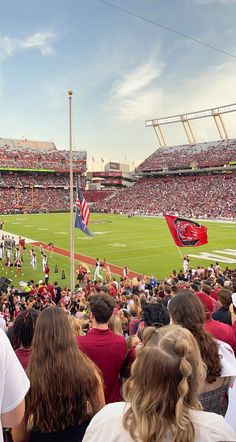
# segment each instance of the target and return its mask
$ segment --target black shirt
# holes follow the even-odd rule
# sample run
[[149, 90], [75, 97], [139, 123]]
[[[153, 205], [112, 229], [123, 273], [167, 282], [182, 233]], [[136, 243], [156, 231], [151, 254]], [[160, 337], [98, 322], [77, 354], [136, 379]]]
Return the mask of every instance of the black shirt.
[[65, 429], [49, 433], [45, 432], [40, 432], [32, 430], [29, 437], [28, 442], [82, 442], [86, 430], [91, 420], [87, 420], [78, 425], [79, 426], [69, 427]]
[[226, 324], [231, 325], [232, 325], [231, 316], [229, 310], [222, 306], [217, 311], [212, 314], [212, 317], [213, 319]]

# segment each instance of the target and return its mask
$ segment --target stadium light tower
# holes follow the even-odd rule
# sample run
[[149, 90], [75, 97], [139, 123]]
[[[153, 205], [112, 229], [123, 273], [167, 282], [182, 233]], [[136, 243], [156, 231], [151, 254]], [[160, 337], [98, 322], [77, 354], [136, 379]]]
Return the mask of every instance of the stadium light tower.
[[73, 162], [72, 139], [72, 99], [73, 91], [69, 89], [68, 93], [69, 105], [69, 141], [70, 163], [70, 288], [72, 292], [74, 289], [74, 206], [73, 177]]
[[170, 116], [169, 117], [159, 118], [151, 120], [145, 120], [145, 127], [153, 127], [161, 147], [165, 147], [167, 144], [163, 132], [160, 127], [163, 125], [168, 125], [174, 123], [180, 123], [182, 124], [189, 142], [191, 145], [196, 143], [195, 137], [193, 133], [192, 128], [190, 121], [198, 119], [207, 118], [213, 118], [220, 136], [222, 140], [230, 138], [229, 136], [223, 120], [222, 114], [236, 112], [236, 103], [220, 106], [214, 108], [193, 112]]

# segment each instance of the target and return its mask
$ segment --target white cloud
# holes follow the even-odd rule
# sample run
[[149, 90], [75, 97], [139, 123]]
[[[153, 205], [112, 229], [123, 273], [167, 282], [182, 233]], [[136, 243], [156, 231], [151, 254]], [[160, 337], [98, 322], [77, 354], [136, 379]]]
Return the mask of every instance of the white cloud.
[[21, 48], [24, 49], [38, 48], [42, 54], [43, 55], [49, 55], [55, 52], [55, 48], [54, 50], [52, 43], [56, 40], [57, 35], [51, 31], [47, 31], [45, 32], [39, 32], [31, 35], [21, 40], [16, 40], [16, 45]]
[[37, 49], [41, 52], [42, 55], [52, 55], [55, 51], [53, 44], [57, 38], [57, 34], [51, 31], [52, 30], [48, 30], [44, 32], [38, 32], [21, 39], [13, 37], [5, 36], [0, 36], [0, 61], [2, 61], [8, 57], [10, 57], [16, 52], [20, 50], [24, 50]]
[[114, 88], [114, 95], [118, 98], [129, 97], [138, 92], [149, 86], [151, 82], [160, 76], [162, 71], [163, 65], [156, 66], [151, 62], [139, 67], [134, 71], [130, 73], [124, 75], [121, 80]]
[[[205, 70], [200, 76], [197, 71], [195, 75], [180, 84], [177, 79], [172, 85], [171, 90], [162, 90], [164, 107], [156, 106], [156, 112], [149, 118], [155, 118], [179, 114], [182, 113], [207, 109], [219, 106], [230, 104], [236, 101], [236, 87], [234, 71], [235, 71], [235, 62], [227, 62], [217, 66], [212, 66]], [[216, 127], [212, 118], [207, 118], [193, 121], [192, 125], [195, 132], [197, 141], [210, 141], [219, 139], [219, 135], [216, 129]], [[178, 124], [164, 126], [164, 131], [168, 136], [168, 144], [175, 144], [187, 142], [184, 133], [183, 128]], [[234, 121], [235, 119], [235, 113], [223, 115], [229, 133], [229, 137], [236, 137], [236, 133]]]
[[[143, 131], [145, 120], [164, 117], [226, 105], [236, 101], [235, 62], [228, 61], [219, 65], [211, 66], [204, 70], [194, 70], [190, 76], [189, 70], [184, 78], [184, 71], [180, 77], [174, 73], [161, 76], [162, 69], [157, 68], [160, 64], [148, 63], [149, 73], [146, 77], [150, 81], [137, 81], [138, 73], [148, 72], [142, 65], [132, 73], [124, 75], [119, 82], [112, 88], [110, 101], [106, 107], [106, 117], [110, 127], [116, 130], [117, 134], [121, 133], [126, 139], [126, 144], [131, 131], [139, 137], [136, 142], [136, 149], [137, 153], [145, 141], [145, 136]], [[195, 120], [191, 123], [197, 142], [220, 140], [213, 118]], [[162, 129], [168, 145], [188, 143], [182, 125], [178, 124], [164, 125]], [[235, 121], [235, 113], [222, 116], [230, 137], [236, 137]], [[147, 132], [146, 143], [148, 143], [148, 136], [155, 143], [156, 139], [155, 132], [145, 128]], [[129, 140], [132, 146], [132, 136]], [[132, 78], [136, 79], [133, 83]]]
[[128, 73], [125, 73], [114, 85], [111, 91], [108, 107], [114, 114], [116, 119], [123, 120], [134, 120], [138, 118], [143, 118], [148, 113], [154, 111], [156, 104], [156, 100], [160, 100], [162, 96], [162, 92], [159, 88], [156, 94], [154, 94], [154, 82], [161, 76], [164, 65], [162, 62], [157, 62], [151, 61], [143, 65], [139, 66], [134, 70]]

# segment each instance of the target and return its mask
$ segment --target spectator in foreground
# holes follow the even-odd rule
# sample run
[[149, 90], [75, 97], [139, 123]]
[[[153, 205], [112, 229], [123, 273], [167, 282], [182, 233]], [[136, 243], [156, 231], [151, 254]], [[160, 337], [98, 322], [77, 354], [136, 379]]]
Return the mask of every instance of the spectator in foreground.
[[124, 386], [124, 397], [126, 401], [105, 406], [92, 420], [85, 434], [83, 442], [102, 442], [106, 441], [113, 442], [130, 442], [135, 440], [145, 442], [164, 441], [198, 442], [232, 441], [236, 441], [236, 433], [222, 417], [212, 413], [203, 412], [197, 397], [197, 393], [204, 381], [205, 371], [197, 343], [192, 334], [186, 329], [176, 325], [163, 327], [159, 329], [147, 328], [144, 333], [144, 345], [131, 369], [131, 376]]
[[219, 300], [220, 304], [220, 308], [213, 313], [212, 316], [213, 319], [224, 323], [230, 325], [232, 325], [231, 314], [229, 310], [229, 308], [232, 302], [232, 291], [227, 288], [222, 288], [218, 293]]
[[0, 373], [1, 377], [0, 398], [0, 412], [1, 416], [0, 421], [0, 441], [3, 442], [2, 431], [2, 426], [8, 428], [19, 424], [24, 416], [25, 406], [24, 398], [29, 388], [29, 381], [15, 354], [5, 333], [0, 328]]
[[[236, 361], [232, 349], [222, 342], [216, 340], [204, 329], [205, 317], [205, 312], [202, 304], [195, 294], [188, 290], [184, 290], [171, 300], [169, 304], [169, 312], [173, 323], [181, 325], [190, 331], [193, 335], [198, 343], [203, 361], [206, 366], [206, 377], [205, 382], [199, 391], [199, 397], [204, 410], [220, 414], [224, 416], [226, 413], [228, 405], [228, 391], [231, 384], [231, 376], [236, 376]], [[208, 295], [204, 296], [209, 299]]]
[[229, 344], [233, 349], [236, 353], [236, 321], [232, 322], [232, 326], [212, 319], [213, 304], [209, 296], [202, 292], [198, 292], [196, 295], [201, 302], [204, 308], [205, 312], [205, 319], [204, 326], [205, 330], [213, 336], [213, 337]]
[[24, 369], [26, 369], [28, 365], [31, 353], [32, 348], [31, 348], [33, 336], [37, 319], [39, 315], [39, 311], [35, 309], [30, 309], [22, 312], [17, 316], [13, 324], [13, 330], [12, 337], [13, 347], [18, 358], [20, 362]]
[[92, 416], [105, 405], [102, 383], [98, 371], [93, 363], [79, 350], [71, 330], [67, 316], [62, 310], [56, 307], [49, 307], [42, 311], [37, 321], [33, 339], [31, 356], [27, 371], [31, 384], [29, 392], [26, 398], [26, 410], [24, 419], [19, 426], [13, 429], [13, 442], [23, 442], [28, 435], [28, 442], [48, 442], [52, 441], [63, 442], [78, 442], [82, 440], [86, 428]]
[[133, 348], [127, 353], [127, 345], [124, 337], [111, 331], [109, 328], [108, 323], [113, 313], [115, 302], [111, 296], [105, 294], [103, 295], [97, 294], [99, 295], [93, 295], [90, 300], [90, 318], [92, 322], [92, 328], [86, 335], [77, 337], [77, 341], [80, 348], [97, 365], [102, 372], [105, 386], [105, 395], [106, 403], [115, 402], [121, 400], [120, 392], [121, 384], [121, 377], [129, 375], [129, 368], [135, 357], [135, 353]]
[[143, 315], [143, 319], [139, 324], [137, 328], [137, 336], [142, 339], [142, 333], [146, 326], [147, 327], [153, 327], [158, 328], [169, 324], [170, 320], [167, 308], [166, 307], [163, 302], [158, 301], [157, 303], [152, 303], [154, 302], [144, 304], [142, 313]]

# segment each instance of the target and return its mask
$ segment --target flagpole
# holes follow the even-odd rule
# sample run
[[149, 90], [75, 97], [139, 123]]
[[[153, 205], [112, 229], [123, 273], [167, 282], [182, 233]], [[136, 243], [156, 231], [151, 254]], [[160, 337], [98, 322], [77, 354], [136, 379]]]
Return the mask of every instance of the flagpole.
[[178, 246], [175, 244], [178, 251], [183, 261], [183, 255]]
[[72, 292], [74, 289], [74, 204], [73, 177], [73, 163], [72, 140], [72, 99], [73, 91], [69, 89], [68, 93], [69, 103], [69, 141], [70, 163], [70, 288]]

